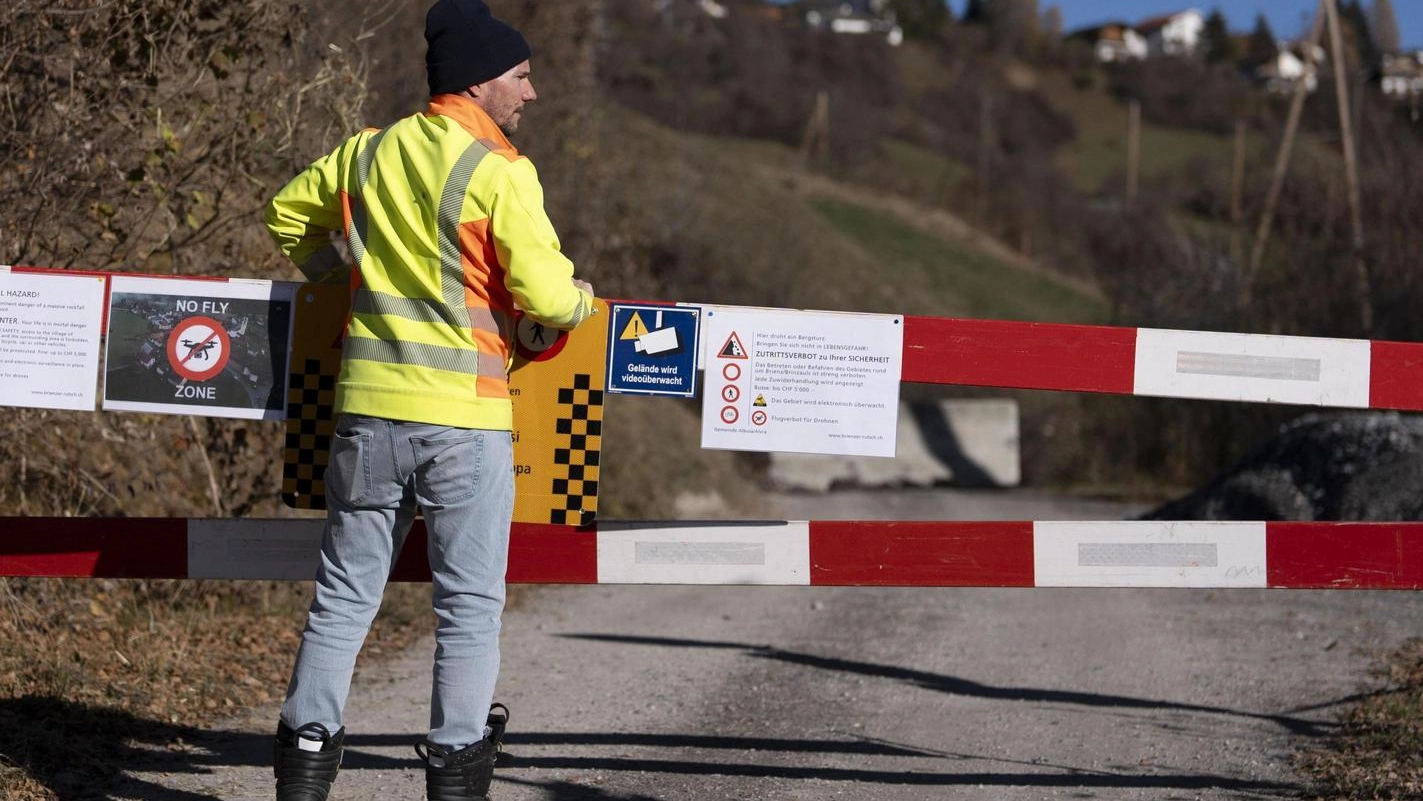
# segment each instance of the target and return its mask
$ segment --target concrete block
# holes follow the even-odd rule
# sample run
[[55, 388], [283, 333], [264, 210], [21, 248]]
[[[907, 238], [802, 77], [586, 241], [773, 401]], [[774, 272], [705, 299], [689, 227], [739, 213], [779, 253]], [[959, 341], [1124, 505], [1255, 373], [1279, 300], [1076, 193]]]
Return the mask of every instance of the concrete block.
[[1019, 410], [1015, 399], [959, 399], [920, 404], [901, 404], [898, 420], [896, 455], [893, 459], [793, 453], [771, 454], [770, 478], [780, 490], [825, 491], [836, 485], [864, 487], [890, 487], [947, 485], [969, 487], [1013, 487], [1021, 483]]

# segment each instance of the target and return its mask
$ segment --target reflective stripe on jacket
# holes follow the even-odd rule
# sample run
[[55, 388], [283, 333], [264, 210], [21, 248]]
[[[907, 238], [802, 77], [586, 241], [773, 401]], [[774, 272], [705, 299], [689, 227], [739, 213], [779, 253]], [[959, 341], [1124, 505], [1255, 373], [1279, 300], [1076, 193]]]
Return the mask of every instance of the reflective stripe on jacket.
[[345, 231], [351, 249], [353, 300], [336, 400], [336, 411], [466, 428], [510, 429], [513, 422], [507, 375], [514, 304], [536, 320], [557, 328], [573, 328], [591, 313], [592, 298], [572, 284], [573, 269], [544, 210], [542, 189], [532, 162], [519, 154], [481, 107], [459, 95], [433, 97], [427, 112], [407, 117], [382, 130], [358, 133], [293, 179], [267, 206], [266, 225], [284, 254], [300, 265], [329, 244], [331, 231]]

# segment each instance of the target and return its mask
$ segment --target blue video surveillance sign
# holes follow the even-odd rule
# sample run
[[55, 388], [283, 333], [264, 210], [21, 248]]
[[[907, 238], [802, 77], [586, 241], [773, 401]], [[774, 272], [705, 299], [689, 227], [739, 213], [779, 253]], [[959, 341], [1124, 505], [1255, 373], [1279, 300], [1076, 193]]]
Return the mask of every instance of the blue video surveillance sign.
[[610, 330], [606, 392], [693, 397], [696, 392], [698, 341], [701, 307], [621, 304], [611, 304]]

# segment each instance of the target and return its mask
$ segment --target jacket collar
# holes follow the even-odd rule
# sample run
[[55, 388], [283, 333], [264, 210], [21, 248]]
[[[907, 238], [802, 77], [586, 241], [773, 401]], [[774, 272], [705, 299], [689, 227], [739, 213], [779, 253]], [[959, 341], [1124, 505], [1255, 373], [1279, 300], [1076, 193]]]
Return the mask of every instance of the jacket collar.
[[498, 145], [490, 150], [498, 149], [518, 152], [501, 129], [483, 109], [472, 100], [464, 96], [453, 94], [440, 94], [431, 98], [427, 114], [434, 116], [444, 116], [455, 121], [477, 140]]

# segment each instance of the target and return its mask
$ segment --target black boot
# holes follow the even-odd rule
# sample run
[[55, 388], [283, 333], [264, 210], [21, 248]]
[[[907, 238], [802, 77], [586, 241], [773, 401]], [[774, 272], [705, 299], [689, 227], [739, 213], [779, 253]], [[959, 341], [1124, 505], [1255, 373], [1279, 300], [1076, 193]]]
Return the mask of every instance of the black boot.
[[[338, 772], [342, 755], [345, 727], [332, 734], [321, 724], [311, 723], [294, 730], [280, 720], [274, 747], [274, 774], [277, 781], [276, 792], [277, 801], [325, 801]], [[320, 747], [319, 750], [308, 750], [301, 745]]]
[[416, 753], [427, 763], [427, 801], [488, 801], [494, 768], [509, 715], [507, 707], [497, 703], [492, 705], [487, 724], [492, 733], [476, 743], [454, 751], [425, 739], [415, 745]]

